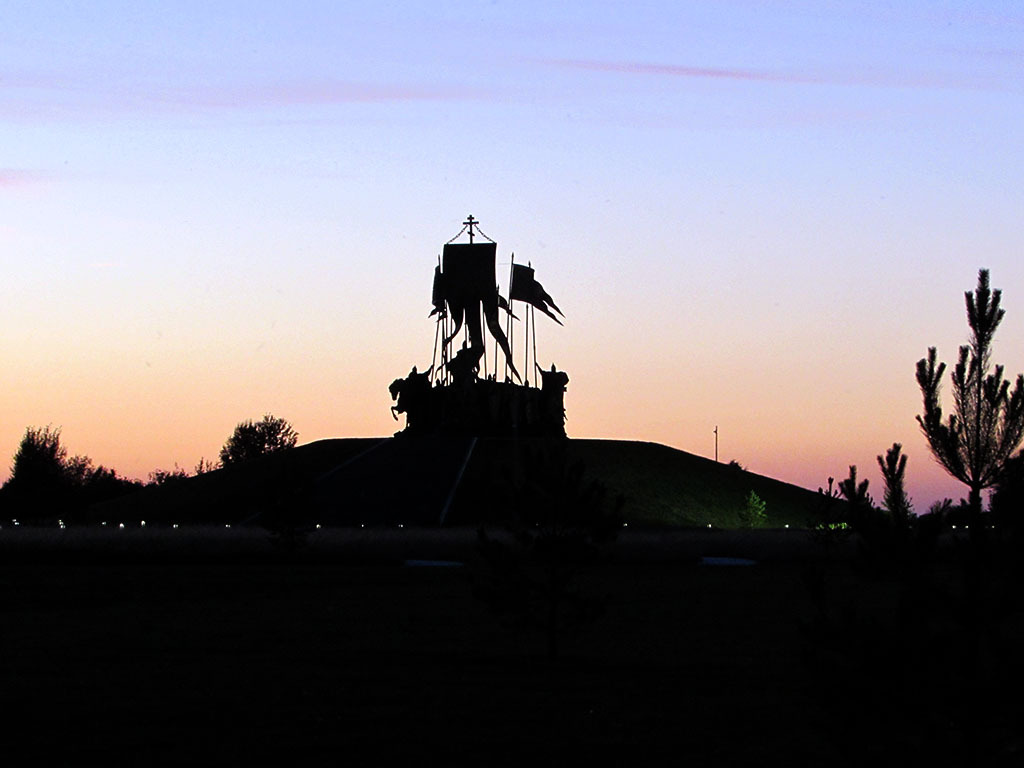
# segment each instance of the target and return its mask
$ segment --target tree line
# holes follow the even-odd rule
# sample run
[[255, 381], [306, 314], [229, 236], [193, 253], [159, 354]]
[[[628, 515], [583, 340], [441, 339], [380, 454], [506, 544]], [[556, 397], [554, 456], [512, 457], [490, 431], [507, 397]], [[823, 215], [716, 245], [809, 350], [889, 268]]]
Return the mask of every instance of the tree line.
[[27, 427], [13, 458], [8, 480], [0, 488], [0, 516], [28, 523], [51, 523], [73, 521], [76, 513], [92, 504], [115, 498], [149, 486], [162, 486], [293, 447], [297, 444], [298, 432], [285, 420], [266, 413], [259, 421], [247, 420], [239, 423], [224, 443], [215, 462], [202, 457], [192, 472], [175, 465], [171, 470], [157, 469], [150, 473], [147, 482], [121, 476], [114, 469], [96, 465], [87, 455], [70, 455], [62, 440], [61, 427]]
[[[976, 289], [964, 293], [969, 332], [968, 343], [959, 348], [958, 359], [951, 372], [953, 412], [944, 414], [942, 403], [942, 384], [948, 365], [938, 361], [937, 347], [929, 347], [926, 357], [916, 363], [916, 379], [922, 394], [923, 413], [915, 417], [934, 458], [950, 475], [965, 485], [969, 495], [956, 504], [949, 498], [932, 504], [925, 515], [929, 527], [934, 529], [941, 518], [958, 521], [977, 533], [997, 519], [1016, 526], [1024, 497], [1024, 452], [1019, 451], [1024, 434], [1024, 374], [1018, 374], [1013, 383], [1004, 376], [1005, 367], [991, 362], [994, 335], [1006, 312], [1001, 306], [1001, 290], [991, 288], [989, 270], [980, 269]], [[834, 479], [829, 477], [829, 488], [818, 491], [832, 498], [842, 498], [849, 502], [850, 524], [868, 531], [882, 527], [909, 528], [918, 520], [904, 488], [907, 458], [898, 442], [876, 458], [884, 481], [883, 507], [875, 508], [867, 480], [857, 480], [857, 466], [850, 466], [850, 475], [833, 490]], [[984, 509], [982, 495], [985, 490], [993, 491], [988, 511]]]

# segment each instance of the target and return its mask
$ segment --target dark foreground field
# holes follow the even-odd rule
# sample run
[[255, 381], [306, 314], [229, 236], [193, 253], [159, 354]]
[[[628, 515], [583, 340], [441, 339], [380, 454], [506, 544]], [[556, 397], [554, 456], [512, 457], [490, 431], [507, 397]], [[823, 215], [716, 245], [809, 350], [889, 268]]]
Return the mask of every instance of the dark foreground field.
[[[780, 758], [794, 765], [851, 765], [888, 755], [951, 763], [972, 750], [991, 763], [1015, 764], [1021, 753], [1012, 721], [1020, 705], [980, 727], [971, 726], [955, 698], [967, 690], [985, 712], [1017, 673], [966, 677], [945, 667], [947, 656], [925, 647], [934, 637], [916, 637], [898, 605], [907, 591], [890, 581], [857, 579], [849, 551], [831, 552], [802, 534], [624, 536], [615, 560], [581, 575], [583, 590], [608, 597], [604, 617], [565, 636], [562, 658], [549, 662], [541, 634], [505, 628], [472, 593], [472, 532], [456, 531], [391, 534], [310, 546], [293, 558], [264, 547], [266, 534], [235, 532], [235, 543], [212, 531], [178, 555], [151, 542], [148, 557], [128, 557], [122, 543], [74, 548], [27, 532], [19, 547], [0, 535], [0, 659], [3, 753], [11, 765], [117, 762], [139, 765], [186, 763], [229, 765], [269, 759], [276, 762], [373, 764], [393, 757], [418, 763], [542, 764], [607, 755], [615, 763], [730, 765]], [[837, 605], [859, 606], [865, 618], [846, 625], [847, 642], [822, 631], [822, 588]], [[713, 565], [701, 555], [760, 556], [756, 565]], [[410, 565], [403, 560], [463, 556], [464, 566]]]

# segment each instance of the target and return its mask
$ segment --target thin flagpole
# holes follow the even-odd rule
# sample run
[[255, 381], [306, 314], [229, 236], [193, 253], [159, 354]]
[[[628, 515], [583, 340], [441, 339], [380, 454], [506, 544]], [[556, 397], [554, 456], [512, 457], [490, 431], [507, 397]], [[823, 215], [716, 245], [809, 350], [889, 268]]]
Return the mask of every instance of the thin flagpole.
[[481, 303], [478, 311], [480, 324], [483, 350], [483, 377], [486, 381], [487, 375], [487, 359], [486, 348], [487, 348], [484, 331], [486, 327], [485, 316], [485, 312], [481, 301]]
[[535, 310], [533, 306], [534, 305], [530, 305], [531, 314], [532, 318], [533, 344], [533, 351], [534, 361], [535, 367], [538, 363], [537, 359], [536, 342], [536, 325]]
[[524, 320], [524, 381], [525, 385], [529, 386], [530, 371], [529, 364], [529, 353], [530, 311], [530, 305], [526, 305], [525, 309]]
[[433, 375], [436, 371], [438, 337], [440, 334], [440, 330], [442, 319], [439, 317], [436, 322], [434, 348], [432, 357], [431, 374], [431, 379], [433, 379]]
[[449, 358], [449, 347], [447, 340], [449, 336], [448, 332], [450, 329], [450, 318], [446, 312], [443, 320], [442, 341], [442, 350], [441, 354], [442, 366], [442, 382], [446, 387], [449, 383], [448, 376], [448, 369], [447, 365]]
[[[511, 288], [514, 266], [514, 251], [511, 256], [510, 269], [510, 273], [508, 285], [508, 303], [509, 311], [506, 320], [506, 334], [508, 338], [510, 356], [514, 353], [513, 335], [514, 325], [512, 318], [513, 299], [511, 296]], [[509, 364], [513, 361], [506, 357], [505, 364], [505, 379], [509, 379]]]

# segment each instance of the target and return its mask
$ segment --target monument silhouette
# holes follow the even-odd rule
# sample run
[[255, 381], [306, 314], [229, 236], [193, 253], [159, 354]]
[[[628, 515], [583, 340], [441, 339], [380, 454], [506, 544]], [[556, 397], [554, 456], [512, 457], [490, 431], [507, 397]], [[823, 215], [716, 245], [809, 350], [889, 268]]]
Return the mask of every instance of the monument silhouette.
[[[496, 275], [497, 243], [481, 231], [478, 221], [470, 214], [457, 235], [446, 243], [434, 271], [431, 316], [436, 322], [433, 357], [429, 369], [420, 373], [414, 365], [408, 375], [391, 383], [392, 415], [406, 414], [406, 427], [395, 436], [440, 434], [485, 437], [565, 437], [564, 395], [569, 378], [553, 364], [546, 370], [537, 361], [536, 310], [560, 325], [562, 312], [536, 278], [532, 264], [517, 264], [512, 253], [508, 281], [507, 298], [501, 294]], [[515, 325], [520, 319], [514, 312], [516, 301], [523, 303], [522, 376], [516, 366]], [[465, 234], [469, 242], [454, 242]], [[489, 339], [494, 343], [488, 355]]]

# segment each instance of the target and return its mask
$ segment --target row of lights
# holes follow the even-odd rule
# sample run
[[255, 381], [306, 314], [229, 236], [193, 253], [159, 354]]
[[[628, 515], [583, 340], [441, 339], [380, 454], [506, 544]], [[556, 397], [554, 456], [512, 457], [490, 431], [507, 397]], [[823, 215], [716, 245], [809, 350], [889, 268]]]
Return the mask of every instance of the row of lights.
[[[61, 530], [67, 528], [66, 523], [62, 520], [58, 520], [58, 526]], [[15, 527], [20, 526], [20, 522], [12, 518], [11, 522]], [[124, 523], [118, 523], [118, 529], [123, 531], [126, 527]], [[146, 523], [143, 519], [139, 524], [140, 529], [146, 527]], [[179, 529], [179, 524], [175, 523], [170, 526], [174, 529]], [[964, 530], [968, 530], [970, 526], [965, 524], [961, 526]], [[958, 530], [958, 525], [951, 525], [952, 530]], [[400, 523], [396, 526], [401, 530], [405, 526]], [[995, 525], [987, 525], [986, 528], [990, 529], [994, 529]], [[790, 524], [784, 524], [784, 529], [790, 529]], [[231, 529], [231, 524], [225, 524], [224, 528]], [[322, 528], [319, 523], [314, 526], [318, 530]], [[628, 527], [628, 523], [623, 522], [622, 528]], [[107, 526], [107, 522], [103, 521], [100, 526]], [[713, 525], [708, 523], [707, 528], [712, 529]], [[365, 529], [365, 524], [360, 524], [361, 529]]]
[[[58, 520], [58, 527], [65, 530], [67, 524], [62, 520]], [[139, 521], [139, 528], [146, 528], [146, 520]], [[118, 523], [118, 529], [123, 531], [126, 527], [124, 523]], [[20, 526], [19, 520], [13, 519], [11, 521], [14, 526]], [[175, 523], [170, 526], [174, 529], [179, 528], [179, 524]], [[321, 524], [317, 523], [314, 529], [321, 530]], [[396, 525], [400, 529], [404, 528], [404, 524], [400, 523]], [[707, 523], [707, 529], [713, 528], [712, 523]], [[107, 526], [107, 521], [102, 521], [100, 526]], [[231, 524], [225, 524], [224, 528], [231, 529]], [[628, 527], [628, 523], [624, 522], [621, 527], [625, 528]], [[951, 529], [956, 530], [959, 526], [953, 525]], [[785, 523], [784, 528], [789, 529], [790, 525]], [[360, 524], [360, 528], [365, 528], [365, 524]], [[969, 525], [964, 525], [963, 528], [968, 529]], [[993, 524], [987, 528], [995, 528]]]

